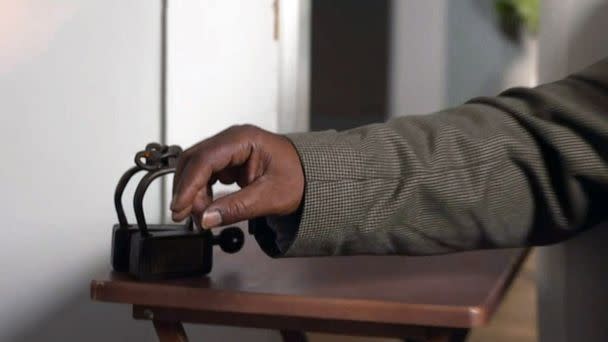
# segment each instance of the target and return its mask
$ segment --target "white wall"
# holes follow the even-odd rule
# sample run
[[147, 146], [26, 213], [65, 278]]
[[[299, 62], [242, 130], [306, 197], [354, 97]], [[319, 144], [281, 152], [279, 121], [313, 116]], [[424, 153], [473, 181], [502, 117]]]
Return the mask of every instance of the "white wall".
[[[169, 2], [168, 31], [168, 79], [167, 142], [187, 147], [232, 125], [250, 123], [271, 131], [277, 131], [278, 77], [278, 44], [274, 37], [274, 21], [273, 0], [244, 1], [240, 0], [199, 0]], [[229, 187], [218, 184], [215, 189], [236, 190], [235, 186]]]
[[530, 39], [524, 40], [523, 44], [514, 43], [504, 38], [498, 27], [494, 9], [494, 2], [485, 0], [461, 0], [457, 1], [443, 0], [429, 1], [395, 0], [392, 3], [391, 51], [389, 111], [392, 116], [412, 114], [425, 114], [463, 103], [473, 97], [485, 95], [493, 95], [512, 86], [528, 86], [536, 84], [536, 43]]
[[[561, 342], [570, 341], [582, 341], [591, 342], [608, 340], [608, 328], [605, 321], [608, 316], [608, 298], [606, 294], [608, 283], [606, 264], [608, 253], [605, 247], [608, 237], [608, 226], [604, 225], [562, 244], [540, 249], [539, 258], [539, 324], [541, 341]], [[608, 21], [608, 3], [604, 0], [544, 0], [542, 4], [541, 29], [539, 42], [539, 73], [541, 82], [551, 81], [576, 71], [602, 58], [608, 57]]]
[[[160, 139], [159, 73], [160, 1], [80, 0], [2, 0], [0, 4], [0, 149], [2, 163], [0, 169], [0, 216], [3, 236], [0, 240], [0, 341], [129, 341], [156, 340], [150, 323], [132, 321], [130, 307], [90, 302], [89, 283], [93, 277], [105, 274], [109, 269], [110, 238], [111, 226], [116, 220], [111, 198], [118, 176], [132, 163], [132, 154], [148, 142]], [[174, 59], [172, 83], [170, 141], [187, 145], [233, 123], [248, 121], [274, 130], [276, 125], [276, 54], [258, 40], [249, 40], [253, 34], [272, 35], [271, 1], [229, 1], [176, 2], [182, 6], [199, 6], [201, 10], [171, 28], [192, 30], [187, 37], [172, 34], [177, 49], [169, 52]], [[189, 328], [193, 340], [232, 340], [277, 341], [279, 335], [269, 331], [207, 327]], [[161, 198], [156, 188], [147, 197], [147, 211], [157, 220]]]
[[[274, 40], [273, 29], [274, 19], [273, 0], [207, 0], [169, 1], [168, 16], [168, 67], [167, 142], [187, 147], [232, 125], [245, 123], [254, 124], [268, 130], [276, 131], [278, 127], [278, 42]], [[188, 326], [188, 334], [192, 341], [280, 341], [279, 333], [270, 330], [225, 328], [202, 326]], [[238, 187], [216, 184], [214, 191], [234, 191]], [[171, 186], [169, 184], [165, 204], [170, 201]]]
[[[131, 325], [129, 309], [90, 303], [87, 287], [92, 276], [108, 269], [111, 226], [116, 220], [112, 202], [113, 188], [119, 176], [132, 161], [132, 153], [148, 141], [157, 140], [159, 136], [158, 75], [159, 6], [154, 2], [109, 0], [101, 1], [5, 0], [0, 3], [0, 147], [2, 155], [0, 205], [3, 237], [0, 241], [0, 259], [2, 274], [0, 285], [0, 340], [116, 340], [143, 339], [150, 336], [150, 328], [125, 329]], [[148, 209], [158, 212], [158, 193], [150, 193]]]
[[447, 14], [447, 1], [413, 1], [393, 0], [391, 11], [390, 45], [389, 90], [389, 112], [391, 116], [428, 113], [442, 109], [444, 104], [446, 75], [445, 69], [447, 30], [446, 18]]
[[279, 2], [279, 29], [278, 74], [278, 116], [277, 131], [281, 133], [304, 132], [309, 130], [310, 93], [311, 25], [312, 0], [284, 0]]
[[190, 145], [235, 123], [253, 123], [270, 130], [277, 130], [277, 44], [273, 37], [273, 0], [244, 1], [240, 0], [169, 1], [168, 105], [168, 141]]

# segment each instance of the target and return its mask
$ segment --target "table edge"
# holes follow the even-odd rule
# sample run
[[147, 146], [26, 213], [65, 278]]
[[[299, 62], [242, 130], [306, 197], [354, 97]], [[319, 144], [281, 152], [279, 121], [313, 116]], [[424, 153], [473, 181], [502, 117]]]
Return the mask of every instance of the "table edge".
[[[424, 304], [412, 304], [376, 299], [361, 299], [314, 297], [298, 295], [282, 295], [266, 293], [237, 292], [228, 290], [180, 287], [172, 290], [182, 292], [180, 296], [190, 295], [193, 303], [206, 303], [204, 310], [213, 312], [237, 313], [252, 315], [279, 315], [287, 317], [338, 319], [364, 322], [467, 328], [482, 326], [489, 322], [508, 289], [518, 270], [528, 254], [529, 249], [522, 249], [511, 261], [509, 271], [504, 273], [490, 294], [483, 303], [469, 306], [459, 306]], [[90, 284], [90, 296], [93, 301], [107, 302], [178, 309], [203, 310], [195, 305], [177, 305], [164, 295], [162, 289], [171, 285], [139, 283], [130, 281], [114, 280], [110, 281], [93, 279]], [[146, 300], [131, 300], [136, 297], [130, 295], [147, 293]]]

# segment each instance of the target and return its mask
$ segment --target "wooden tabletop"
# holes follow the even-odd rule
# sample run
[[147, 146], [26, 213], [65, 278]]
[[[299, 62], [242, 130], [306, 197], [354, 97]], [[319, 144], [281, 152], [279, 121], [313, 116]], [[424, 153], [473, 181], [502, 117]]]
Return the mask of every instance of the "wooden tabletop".
[[257, 316], [340, 321], [371, 323], [469, 328], [485, 324], [490, 318], [526, 253], [521, 249], [481, 251], [427, 257], [375, 256], [271, 259], [264, 254], [251, 236], [247, 236], [243, 250], [230, 256], [215, 248], [213, 269], [209, 276], [158, 282], [138, 282], [125, 275], [112, 272], [91, 282], [91, 296], [93, 300], [190, 311], [208, 312], [221, 325], [221, 317], [236, 317], [240, 314], [245, 322]]

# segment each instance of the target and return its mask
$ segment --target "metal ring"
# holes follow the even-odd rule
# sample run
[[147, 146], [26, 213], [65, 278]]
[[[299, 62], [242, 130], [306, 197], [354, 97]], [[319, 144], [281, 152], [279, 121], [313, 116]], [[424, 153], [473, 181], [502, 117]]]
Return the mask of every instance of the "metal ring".
[[143, 202], [144, 196], [149, 186], [155, 179], [163, 176], [167, 174], [175, 172], [175, 167], [169, 168], [162, 168], [157, 170], [151, 171], [142, 178], [135, 192], [133, 202], [135, 214], [137, 221], [138, 227], [142, 234], [145, 236], [149, 235], [144, 213], [143, 208]]
[[148, 187], [153, 180], [164, 175], [175, 171], [176, 160], [183, 150], [178, 145], [167, 146], [157, 143], [148, 143], [143, 151], [138, 152], [135, 156], [135, 166], [127, 170], [120, 179], [115, 190], [114, 197], [114, 203], [118, 218], [120, 229], [127, 229], [129, 225], [122, 203], [122, 197], [125, 189], [132, 177], [140, 171], [144, 170], [149, 171], [141, 180], [135, 193], [134, 202], [135, 213], [141, 230], [147, 233], [147, 227], [143, 211], [143, 198]]
[[116, 211], [118, 218], [119, 223], [119, 227], [126, 229], [129, 225], [123, 208], [122, 201], [122, 196], [127, 185], [131, 178], [137, 173], [143, 169], [138, 166], [134, 166], [126, 171], [122, 176], [119, 181], [115, 190], [114, 198], [114, 202]]

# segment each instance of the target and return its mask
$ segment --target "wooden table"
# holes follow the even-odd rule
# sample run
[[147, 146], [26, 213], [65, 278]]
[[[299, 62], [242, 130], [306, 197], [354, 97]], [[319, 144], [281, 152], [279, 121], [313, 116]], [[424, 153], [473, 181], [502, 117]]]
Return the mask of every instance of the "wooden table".
[[134, 319], [152, 320], [161, 341], [187, 341], [181, 322], [275, 329], [280, 331], [284, 341], [306, 341], [304, 331], [312, 331], [354, 335], [397, 337], [409, 341], [463, 341], [468, 329], [486, 324], [493, 314], [510, 282], [526, 254], [525, 250], [517, 249], [471, 252], [440, 256], [422, 257], [389, 256], [375, 257], [368, 256], [352, 257], [271, 259], [260, 250], [252, 237], [248, 236], [244, 249], [237, 254], [227, 255], [218, 250], [214, 252], [214, 268], [210, 276], [159, 282], [136, 282], [124, 274], [110, 273], [91, 282], [91, 296], [93, 300], [133, 305]]

